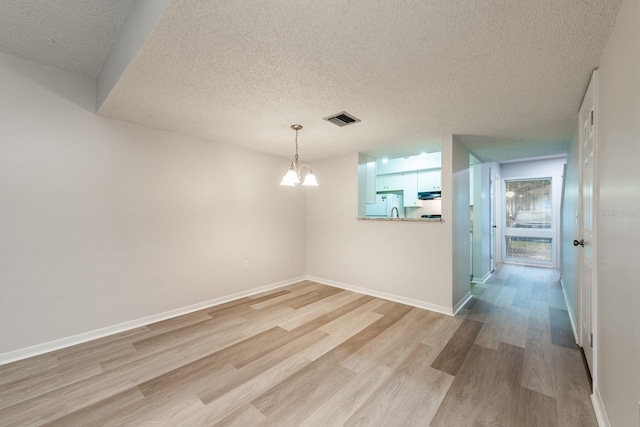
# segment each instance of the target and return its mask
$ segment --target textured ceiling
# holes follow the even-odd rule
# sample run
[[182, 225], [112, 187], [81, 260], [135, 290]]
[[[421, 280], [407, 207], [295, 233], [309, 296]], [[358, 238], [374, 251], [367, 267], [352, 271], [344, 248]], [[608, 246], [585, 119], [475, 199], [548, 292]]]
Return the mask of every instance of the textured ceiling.
[[[431, 144], [437, 136], [454, 133], [484, 161], [545, 156], [564, 152], [576, 122], [576, 114], [589, 79], [612, 27], [621, 0], [568, 0], [504, 1], [432, 0], [428, 1], [366, 0], [311, 2], [273, 1], [256, 6], [256, 1], [173, 0], [99, 109], [98, 114], [223, 143], [233, 144], [285, 157], [292, 156], [294, 132], [288, 126], [298, 122], [305, 127], [300, 133], [301, 158], [311, 160], [357, 151], [380, 155], [409, 154]], [[363, 121], [342, 129], [321, 119], [345, 110]], [[9, 53], [42, 62], [26, 54], [34, 49], [16, 39]], [[101, 10], [111, 21], [115, 11], [127, 9], [123, 1], [116, 7], [103, 6]], [[94, 37], [111, 38], [111, 32], [102, 28]], [[35, 4], [66, 5], [79, 2], [29, 2]], [[75, 58], [67, 58], [67, 64], [53, 65], [70, 70]], [[83, 70], [78, 74], [95, 75], [95, 71]], [[43, 36], [47, 50], [49, 33]]]
[[9, 54], [87, 77], [96, 78], [125, 18], [132, 0], [10, 0], [2, 0], [0, 6], [0, 52]]

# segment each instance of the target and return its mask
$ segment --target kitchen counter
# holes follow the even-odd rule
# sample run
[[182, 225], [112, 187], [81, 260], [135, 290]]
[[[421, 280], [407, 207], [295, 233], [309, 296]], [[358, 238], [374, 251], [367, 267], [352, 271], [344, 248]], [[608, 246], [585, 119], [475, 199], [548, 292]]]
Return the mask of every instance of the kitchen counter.
[[434, 223], [441, 223], [445, 221], [440, 218], [400, 218], [378, 217], [357, 217], [356, 219], [360, 220], [375, 221], [398, 222], [416, 222], [427, 223], [425, 222]]

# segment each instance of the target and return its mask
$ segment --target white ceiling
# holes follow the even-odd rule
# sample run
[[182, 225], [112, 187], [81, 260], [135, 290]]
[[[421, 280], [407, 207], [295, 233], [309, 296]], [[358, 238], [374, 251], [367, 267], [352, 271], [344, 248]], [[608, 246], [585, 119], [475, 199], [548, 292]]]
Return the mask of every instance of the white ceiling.
[[[172, 0], [109, 94], [97, 114], [291, 158], [294, 134], [289, 125], [299, 123], [305, 127], [300, 132], [300, 155], [308, 161], [361, 150], [376, 155], [411, 154], [430, 144], [437, 136], [454, 133], [485, 162], [563, 154], [576, 124], [576, 114], [589, 79], [612, 28], [621, 0], [488, 0], [484, 1], [452, 0], [406, 1], [393, 0], [307, 1], [251, 1]], [[96, 78], [131, 1], [4, 1], [0, 18], [0, 50], [7, 53]], [[345, 110], [363, 121], [341, 129], [321, 118]]]
[[45, 65], [65, 70], [86, 77], [97, 78], [104, 60], [117, 36], [132, 0], [0, 0], [0, 52], [30, 60]]

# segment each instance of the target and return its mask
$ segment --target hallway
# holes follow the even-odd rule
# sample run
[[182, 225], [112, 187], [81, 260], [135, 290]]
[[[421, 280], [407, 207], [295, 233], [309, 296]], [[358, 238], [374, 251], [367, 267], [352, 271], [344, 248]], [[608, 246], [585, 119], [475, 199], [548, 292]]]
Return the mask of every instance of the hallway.
[[597, 426], [590, 398], [590, 385], [579, 348], [575, 343], [557, 271], [553, 269], [504, 264], [499, 266], [485, 284], [475, 286], [473, 290], [474, 297], [463, 310], [466, 319], [447, 346], [458, 352], [464, 340], [475, 339], [464, 361], [452, 372], [456, 377], [432, 422], [433, 426], [469, 425], [469, 419], [480, 425], [507, 425], [530, 426]]

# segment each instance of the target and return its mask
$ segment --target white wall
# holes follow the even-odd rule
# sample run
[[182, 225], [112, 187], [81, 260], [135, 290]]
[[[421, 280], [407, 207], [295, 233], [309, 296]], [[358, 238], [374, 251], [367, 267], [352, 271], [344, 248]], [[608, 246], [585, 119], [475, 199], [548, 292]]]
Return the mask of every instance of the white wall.
[[410, 302], [418, 303], [423, 302], [444, 310], [451, 307], [451, 251], [446, 248], [451, 245], [451, 222], [436, 223], [386, 222], [366, 220], [357, 220], [358, 164], [358, 153], [313, 163], [313, 169], [322, 184], [314, 189], [307, 199], [307, 270], [309, 276], [326, 282], [362, 288], [372, 292], [401, 297]]
[[640, 311], [638, 307], [640, 300], [638, 245], [640, 238], [640, 179], [638, 173], [640, 154], [640, 57], [638, 49], [640, 42], [640, 0], [625, 0], [620, 8], [614, 29], [600, 61], [599, 74], [597, 132], [597, 172], [599, 179], [599, 214], [597, 219], [598, 271], [597, 309], [598, 317], [596, 346], [598, 354], [597, 383], [602, 400], [612, 426], [640, 426]]
[[[503, 198], [504, 192], [504, 180], [535, 178], [552, 178], [552, 222], [554, 229], [553, 238], [556, 243], [556, 252], [552, 255], [553, 259], [554, 267], [559, 268], [558, 261], [559, 256], [558, 251], [558, 243], [560, 239], [559, 229], [561, 210], [561, 202], [563, 174], [564, 165], [566, 162], [566, 157], [555, 158], [507, 163], [501, 164], [500, 171], [502, 182], [501, 188], [496, 189], [501, 201], [500, 208], [503, 213], [505, 211]], [[505, 215], [503, 214], [501, 218], [502, 223], [499, 225], [500, 229], [504, 229], [505, 223]], [[502, 260], [502, 252], [500, 255], [496, 254], [498, 259]], [[501, 245], [502, 250], [505, 245]], [[501, 242], [504, 238], [502, 235]]]
[[[0, 115], [0, 355], [9, 352], [268, 285], [301, 277], [305, 275], [306, 254], [305, 197], [303, 188], [283, 188], [277, 185], [288, 164], [288, 160], [94, 116], [95, 90], [94, 82], [0, 53], [0, 81], [2, 85]], [[250, 260], [250, 270], [242, 271], [243, 260]]]
[[[445, 217], [451, 218], [452, 236], [452, 301], [454, 306], [463, 300], [470, 291], [470, 273], [471, 269], [470, 260], [470, 201], [469, 152], [466, 148], [454, 135], [451, 139], [450, 154], [446, 144], [443, 145], [443, 153], [442, 158], [443, 164], [450, 161], [451, 167], [451, 183], [443, 184], [443, 193], [452, 195], [451, 202], [451, 214]], [[443, 214], [448, 208], [446, 198], [443, 203]]]
[[[428, 223], [357, 220], [358, 168], [358, 153], [314, 163], [314, 171], [322, 180], [321, 186], [314, 189], [307, 199], [307, 272], [312, 279], [349, 288], [448, 313], [469, 291], [470, 266], [469, 261], [469, 153], [463, 145], [450, 135], [442, 139], [442, 223]], [[454, 244], [454, 236], [460, 239]]]

